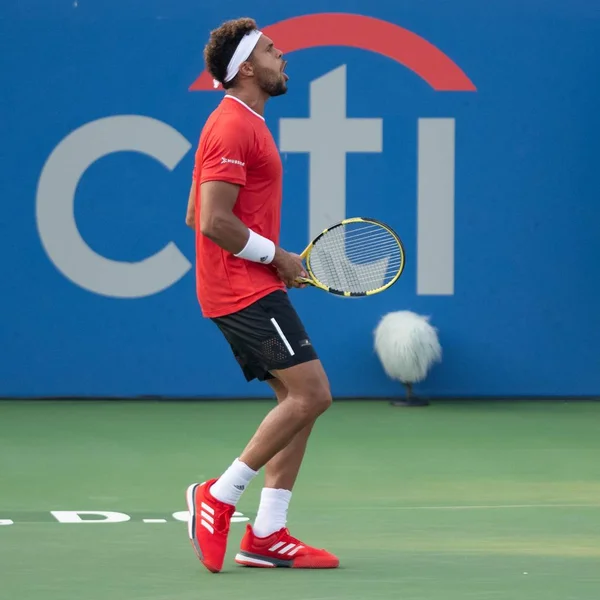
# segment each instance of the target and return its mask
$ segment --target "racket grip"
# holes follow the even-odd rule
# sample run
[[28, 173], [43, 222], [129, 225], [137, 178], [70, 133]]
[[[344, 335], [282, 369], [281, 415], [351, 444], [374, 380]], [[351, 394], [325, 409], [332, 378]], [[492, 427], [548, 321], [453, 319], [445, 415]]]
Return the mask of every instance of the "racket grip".
[[307, 278], [302, 277], [297, 277], [295, 281], [309, 285], [313, 285], [314, 287], [314, 282], [311, 280]]

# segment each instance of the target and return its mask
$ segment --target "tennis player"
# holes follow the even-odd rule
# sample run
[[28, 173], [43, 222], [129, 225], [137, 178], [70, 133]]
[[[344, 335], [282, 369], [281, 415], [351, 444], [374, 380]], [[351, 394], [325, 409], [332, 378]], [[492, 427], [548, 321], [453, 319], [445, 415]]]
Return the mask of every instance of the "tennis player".
[[288, 297], [287, 288], [300, 287], [295, 278], [306, 275], [300, 257], [279, 247], [282, 194], [282, 166], [278, 149], [263, 117], [267, 99], [287, 93], [286, 61], [271, 39], [259, 31], [251, 18], [228, 21], [212, 32], [203, 55], [209, 72], [226, 90], [225, 96], [203, 126], [197, 151], [186, 221], [196, 231], [196, 258], [197, 294], [203, 315], [215, 323], [230, 345], [247, 381], [266, 381], [272, 388], [279, 403], [270, 411], [244, 449], [220, 477], [189, 486], [186, 497], [190, 513], [189, 536], [197, 556], [210, 572], [219, 572], [224, 564], [231, 518], [240, 497], [264, 466], [265, 479], [255, 525], [248, 525], [235, 561], [248, 567], [336, 568], [340, 560], [326, 551], [312, 547], [291, 536], [286, 526], [288, 508], [308, 439], [316, 419], [330, 406], [332, 400], [328, 380], [314, 347]]

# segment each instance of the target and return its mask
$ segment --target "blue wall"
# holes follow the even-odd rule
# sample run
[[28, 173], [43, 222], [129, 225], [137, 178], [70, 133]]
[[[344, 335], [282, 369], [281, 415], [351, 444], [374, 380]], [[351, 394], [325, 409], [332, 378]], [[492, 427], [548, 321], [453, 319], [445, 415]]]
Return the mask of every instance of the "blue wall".
[[[420, 389], [435, 395], [583, 395], [600, 393], [600, 309], [599, 97], [600, 9], [585, 1], [442, 0], [396, 1], [306, 0], [302, 2], [254, 2], [252, 13], [261, 27], [325, 10], [367, 15], [402, 27], [438, 49], [476, 89], [462, 92], [436, 89], [412, 69], [374, 51], [338, 46], [299, 50], [289, 53], [290, 93], [268, 103], [267, 120], [279, 142], [283, 119], [309, 117], [311, 94], [335, 93], [346, 99], [346, 118], [374, 119], [374, 149], [346, 154], [345, 214], [368, 214], [393, 224], [406, 243], [407, 267], [401, 279], [389, 292], [365, 300], [342, 300], [315, 290], [293, 290], [292, 297], [329, 372], [334, 394], [342, 396], [386, 396], [399, 390], [386, 378], [372, 350], [372, 332], [383, 313], [406, 308], [429, 316], [439, 330], [445, 358]], [[220, 92], [189, 90], [203, 68], [202, 51], [209, 30], [224, 20], [248, 13], [248, 5], [235, 0], [206, 7], [191, 0], [9, 1], [0, 6], [0, 116], [1, 246], [0, 395], [138, 395], [261, 396], [266, 390], [262, 384], [246, 384], [217, 329], [201, 317], [195, 296], [193, 234], [183, 223], [194, 152], [201, 124], [220, 98]], [[331, 190], [314, 190], [309, 211], [310, 154], [289, 149], [282, 153], [285, 167], [284, 248], [301, 251], [310, 236], [309, 213], [319, 214], [319, 194], [327, 199]], [[77, 179], [77, 167], [89, 144], [96, 148], [120, 141], [130, 145], [157, 129], [154, 144], [171, 154], [170, 168], [142, 152], [122, 151], [99, 158]], [[418, 184], [419, 119], [436, 119], [441, 128], [429, 141], [429, 158], [445, 172], [427, 171], [421, 191]], [[447, 73], [403, 32], [392, 45], [395, 51], [438, 75]], [[147, 274], [104, 260], [137, 262], [153, 255], [173, 243], [162, 267], [150, 262]], [[419, 194], [433, 203], [444, 201], [439, 218], [417, 225]], [[69, 182], [76, 185], [74, 217], [87, 252], [69, 238]], [[365, 45], [367, 26], [348, 32], [358, 46]], [[430, 233], [419, 234], [421, 225], [452, 244], [448, 254]], [[332, 139], [315, 139], [313, 160]], [[81, 139], [66, 136], [96, 120]], [[427, 187], [427, 181], [441, 182], [441, 197]], [[436, 251], [445, 268], [436, 279]], [[97, 121], [126, 114], [126, 121]], [[340, 191], [339, 181], [330, 184], [332, 194]], [[302, 145], [290, 134], [287, 146]], [[136, 114], [156, 121], [138, 123]]]

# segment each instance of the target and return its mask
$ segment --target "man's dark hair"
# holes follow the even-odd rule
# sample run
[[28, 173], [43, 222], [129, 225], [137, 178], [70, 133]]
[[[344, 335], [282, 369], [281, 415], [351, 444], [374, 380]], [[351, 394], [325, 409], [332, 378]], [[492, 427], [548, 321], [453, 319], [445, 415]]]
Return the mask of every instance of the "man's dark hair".
[[257, 28], [256, 22], [250, 18], [241, 18], [225, 22], [218, 28], [211, 31], [209, 40], [204, 50], [204, 57], [207, 69], [213, 77], [223, 85], [224, 89], [232, 87], [235, 83], [237, 76], [232, 80], [225, 83], [224, 81], [227, 71], [227, 67], [238, 45], [243, 37], [251, 31]]

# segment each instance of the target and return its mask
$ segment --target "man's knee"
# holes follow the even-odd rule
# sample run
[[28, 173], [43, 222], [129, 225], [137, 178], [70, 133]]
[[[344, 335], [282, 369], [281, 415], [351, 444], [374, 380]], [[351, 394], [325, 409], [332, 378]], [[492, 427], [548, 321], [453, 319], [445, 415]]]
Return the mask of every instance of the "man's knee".
[[331, 406], [332, 400], [331, 392], [328, 380], [321, 364], [317, 362], [313, 363], [309, 363], [309, 368], [305, 378], [302, 380], [300, 389], [298, 389], [298, 395], [302, 400], [308, 414], [313, 418], [315, 418], [322, 414]]
[[280, 372], [279, 376], [285, 384], [289, 392], [289, 396], [296, 402], [304, 420], [314, 419], [326, 411], [332, 405], [332, 398], [329, 383], [320, 361], [311, 361], [291, 368], [284, 372]]
[[316, 418], [322, 414], [331, 406], [332, 400], [331, 392], [328, 385], [318, 384], [320, 385], [307, 386], [300, 398], [308, 417]]
[[331, 391], [328, 385], [321, 389], [316, 397], [318, 398], [316, 402], [319, 413], [320, 414], [324, 413], [332, 404], [332, 398]]

